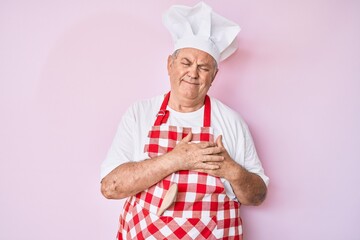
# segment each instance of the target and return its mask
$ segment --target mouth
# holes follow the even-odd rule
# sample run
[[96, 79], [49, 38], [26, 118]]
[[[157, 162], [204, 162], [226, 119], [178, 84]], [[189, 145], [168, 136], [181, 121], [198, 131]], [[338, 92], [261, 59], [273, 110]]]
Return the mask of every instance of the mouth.
[[198, 83], [196, 82], [193, 82], [182, 79], [182, 81], [188, 84], [197, 86], [201, 84]]

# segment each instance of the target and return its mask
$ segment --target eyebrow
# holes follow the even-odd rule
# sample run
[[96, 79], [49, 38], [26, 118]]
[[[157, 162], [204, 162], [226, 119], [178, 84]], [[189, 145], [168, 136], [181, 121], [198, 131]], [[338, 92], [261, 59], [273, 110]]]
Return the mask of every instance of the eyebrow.
[[[211, 64], [209, 63], [201, 63], [199, 64], [198, 65], [198, 66], [203, 67], [211, 67]], [[182, 60], [180, 61], [184, 60], [191, 63], [193, 62], [191, 61], [186, 57], [184, 57], [180, 59]]]
[[189, 62], [191, 62], [188, 58], [184, 57], [180, 59], [182, 60], [180, 61], [185, 60]]

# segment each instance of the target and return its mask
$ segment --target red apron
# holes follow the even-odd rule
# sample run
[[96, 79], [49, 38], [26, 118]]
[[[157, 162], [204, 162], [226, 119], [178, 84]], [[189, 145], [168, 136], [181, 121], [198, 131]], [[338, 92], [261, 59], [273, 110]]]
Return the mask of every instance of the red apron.
[[[192, 239], [242, 239], [242, 224], [239, 211], [240, 203], [231, 199], [227, 196], [223, 185], [220, 178], [211, 176], [207, 174], [194, 171], [181, 170], [168, 176], [148, 189], [133, 196], [128, 198], [125, 203], [123, 212], [120, 217], [120, 225], [117, 239]], [[147, 152], [150, 158], [164, 154], [172, 150], [180, 140], [181, 141], [191, 129], [193, 136], [192, 142], [214, 141], [213, 131], [210, 125], [211, 110], [210, 99], [206, 95], [204, 111], [204, 123], [203, 127], [189, 128], [174, 126], [167, 126], [161, 123], [166, 123], [169, 113], [166, 109], [170, 95], [168, 92], [163, 102], [154, 125], [148, 134], [149, 142], [145, 147], [145, 152]], [[156, 215], [165, 193], [173, 183], [178, 183], [178, 191], [176, 202], [169, 207], [160, 217]]]

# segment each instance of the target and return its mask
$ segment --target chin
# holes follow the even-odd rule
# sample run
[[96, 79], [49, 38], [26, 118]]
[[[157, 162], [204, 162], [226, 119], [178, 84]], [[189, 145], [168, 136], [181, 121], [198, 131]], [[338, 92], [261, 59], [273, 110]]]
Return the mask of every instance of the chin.
[[198, 98], [199, 94], [198, 93], [190, 92], [184, 92], [183, 94], [182, 92], [182, 97], [189, 99], [194, 99]]
[[183, 89], [179, 91], [179, 94], [182, 94], [180, 95], [186, 98], [193, 99], [195, 99], [200, 95], [198, 89]]

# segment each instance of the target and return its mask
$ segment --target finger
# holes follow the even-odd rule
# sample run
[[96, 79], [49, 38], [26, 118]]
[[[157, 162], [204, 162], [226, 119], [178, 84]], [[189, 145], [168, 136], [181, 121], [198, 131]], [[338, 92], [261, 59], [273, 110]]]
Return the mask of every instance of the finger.
[[222, 141], [222, 135], [219, 135], [216, 140], [216, 142], [217, 146], [222, 147], [224, 147]]
[[190, 131], [181, 141], [181, 142], [186, 143], [187, 143], [191, 142], [192, 138], [192, 132]]
[[219, 165], [213, 164], [204, 163], [200, 164], [197, 168], [197, 171], [206, 172], [205, 170], [217, 170], [221, 167]]
[[223, 152], [223, 148], [221, 147], [210, 147], [202, 149], [200, 153], [203, 155], [208, 155], [219, 154]]
[[204, 157], [203, 155], [202, 162], [220, 162], [224, 161], [225, 157], [224, 159], [224, 156], [216, 155], [205, 155]]
[[196, 144], [199, 148], [206, 149], [204, 148], [215, 147], [216, 145], [216, 144], [212, 142], [199, 142], [201, 143], [196, 143]]

